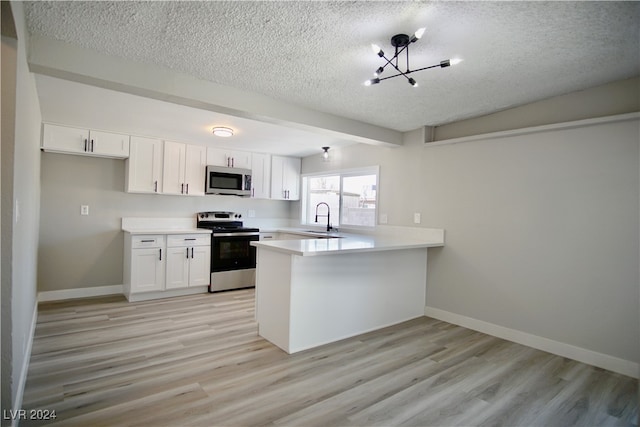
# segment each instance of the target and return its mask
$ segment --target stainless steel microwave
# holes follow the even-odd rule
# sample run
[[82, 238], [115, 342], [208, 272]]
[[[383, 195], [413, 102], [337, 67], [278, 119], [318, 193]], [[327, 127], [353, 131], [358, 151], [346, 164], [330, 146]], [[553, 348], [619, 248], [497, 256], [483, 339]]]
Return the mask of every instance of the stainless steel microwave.
[[232, 168], [217, 166], [206, 166], [206, 177], [205, 190], [206, 194], [215, 194], [228, 195], [247, 196], [251, 196], [251, 170], [239, 168]]

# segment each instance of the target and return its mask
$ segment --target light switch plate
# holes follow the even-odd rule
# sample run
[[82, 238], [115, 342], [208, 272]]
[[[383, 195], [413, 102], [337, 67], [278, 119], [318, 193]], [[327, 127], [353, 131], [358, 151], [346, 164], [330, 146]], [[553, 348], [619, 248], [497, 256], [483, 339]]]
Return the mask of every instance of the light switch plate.
[[419, 213], [414, 213], [414, 222], [415, 224], [419, 224], [421, 221], [421, 214]]
[[89, 206], [87, 205], [81, 205], [81, 215], [89, 215]]

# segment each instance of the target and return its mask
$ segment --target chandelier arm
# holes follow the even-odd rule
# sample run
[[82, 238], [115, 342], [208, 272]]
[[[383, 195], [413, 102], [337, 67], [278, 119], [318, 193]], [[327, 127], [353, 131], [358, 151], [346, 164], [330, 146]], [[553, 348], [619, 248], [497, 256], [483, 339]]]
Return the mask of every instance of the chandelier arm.
[[397, 70], [400, 74], [404, 75], [406, 73], [399, 69], [399, 67], [391, 62], [392, 60], [397, 58], [397, 55], [396, 55], [389, 60], [386, 56], [383, 55], [382, 58], [384, 58], [387, 62], [388, 63], [383, 66], [383, 71], [386, 66], [386, 65], [390, 65]]
[[410, 72], [409, 61], [409, 45], [407, 45], [406, 48], [407, 49], [406, 56], [406, 71], [409, 72]]
[[404, 76], [408, 80], [409, 78], [407, 74], [409, 73], [400, 72], [399, 73], [394, 75], [385, 77], [383, 78], [379, 78], [380, 82], [381, 81], [389, 79], [400, 76]]
[[411, 70], [411, 72], [416, 72], [420, 71], [437, 67], [441, 67], [440, 63], [435, 65], [429, 66], [414, 70]]

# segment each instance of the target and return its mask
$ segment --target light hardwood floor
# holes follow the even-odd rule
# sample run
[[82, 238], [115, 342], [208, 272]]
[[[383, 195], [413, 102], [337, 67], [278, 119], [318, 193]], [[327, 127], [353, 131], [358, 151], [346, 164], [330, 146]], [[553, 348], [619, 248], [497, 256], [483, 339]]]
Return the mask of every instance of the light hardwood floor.
[[[426, 317], [290, 356], [258, 336], [254, 317], [254, 293], [252, 289], [145, 302], [129, 303], [120, 296], [41, 304], [24, 398], [24, 408], [56, 410], [55, 424], [81, 426], [431, 426], [627, 426], [638, 425], [638, 384], [637, 380]], [[19, 425], [52, 424], [29, 420]]]

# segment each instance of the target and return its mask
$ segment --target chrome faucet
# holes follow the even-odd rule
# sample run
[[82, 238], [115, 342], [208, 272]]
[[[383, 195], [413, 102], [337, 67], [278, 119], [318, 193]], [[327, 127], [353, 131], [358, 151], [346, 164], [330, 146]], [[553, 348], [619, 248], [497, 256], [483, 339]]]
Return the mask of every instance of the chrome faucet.
[[[329, 232], [332, 228], [330, 221], [330, 208], [328, 204], [324, 202], [321, 202], [316, 205], [315, 220], [316, 224], [318, 222], [318, 218], [319, 216], [323, 217], [326, 216], [327, 218], [327, 232]], [[325, 215], [318, 215], [318, 209], [320, 205], [325, 205], [327, 208], [327, 214]]]

